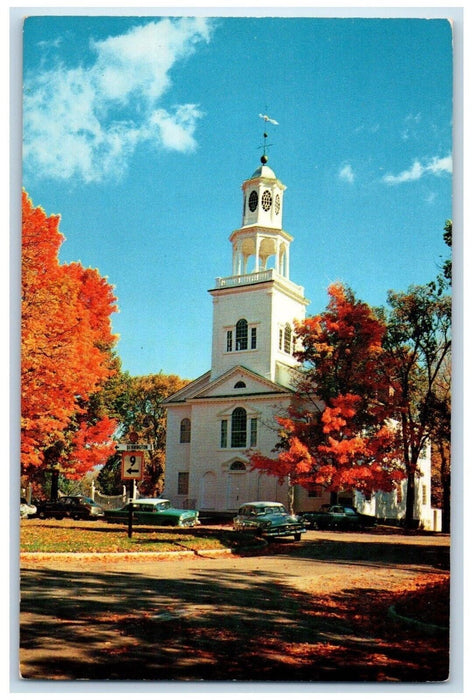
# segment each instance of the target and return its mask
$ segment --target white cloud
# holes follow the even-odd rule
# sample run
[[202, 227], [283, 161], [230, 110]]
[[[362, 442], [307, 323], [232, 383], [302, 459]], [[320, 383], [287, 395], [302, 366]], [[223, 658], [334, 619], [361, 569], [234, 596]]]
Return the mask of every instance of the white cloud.
[[173, 114], [164, 109], [158, 109], [152, 115], [150, 121], [150, 126], [156, 125], [161, 144], [165, 148], [169, 150], [188, 151], [194, 150], [196, 143], [193, 136], [196, 127], [197, 121], [202, 115], [196, 105], [189, 104], [187, 105], [181, 105], [175, 110]]
[[450, 154], [449, 156], [442, 158], [435, 157], [426, 168], [428, 172], [430, 172], [435, 175], [441, 174], [445, 172], [452, 173], [452, 157]]
[[388, 184], [399, 184], [405, 182], [418, 180], [424, 176], [429, 174], [439, 176], [445, 173], [452, 173], [452, 157], [450, 155], [443, 158], [435, 157], [425, 164], [422, 164], [417, 158], [413, 163], [410, 169], [403, 171], [397, 175], [388, 174], [383, 177], [383, 181]]
[[156, 146], [185, 152], [197, 147], [194, 135], [198, 121], [203, 115], [196, 105], [178, 105], [170, 112], [161, 105], [162, 98], [171, 87], [170, 72], [177, 62], [193, 53], [199, 43], [210, 41], [211, 22], [204, 17], [175, 19], [166, 18], [133, 28], [127, 33], [90, 43], [96, 58], [95, 63], [86, 69], [82, 67], [68, 68], [62, 65], [25, 81], [24, 114], [24, 152], [25, 168], [47, 177], [62, 179], [77, 176], [88, 182], [101, 180], [110, 175], [119, 176], [126, 167], [128, 158], [140, 142], [151, 140]]
[[355, 176], [352, 168], [350, 164], [345, 164], [339, 171], [339, 178], [346, 181], [350, 183], [354, 183]]

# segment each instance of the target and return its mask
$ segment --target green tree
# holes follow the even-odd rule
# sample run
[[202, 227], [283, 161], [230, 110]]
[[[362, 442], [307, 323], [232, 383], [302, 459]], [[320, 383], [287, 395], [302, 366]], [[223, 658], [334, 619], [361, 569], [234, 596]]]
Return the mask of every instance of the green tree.
[[418, 462], [423, 451], [434, 438], [436, 426], [447, 418], [445, 401], [439, 401], [438, 388], [440, 376], [451, 351], [451, 299], [436, 282], [421, 286], [411, 286], [406, 293], [390, 292], [388, 296], [389, 309], [386, 313], [387, 332], [385, 338], [385, 347], [393, 360], [393, 384], [395, 388], [396, 418], [401, 426], [403, 461], [407, 479], [406, 525], [410, 527], [415, 525], [414, 513], [415, 499], [415, 478], [419, 471]]
[[431, 434], [432, 448], [432, 468], [433, 482], [437, 489], [438, 496], [436, 506], [442, 508], [443, 512], [442, 519], [442, 529], [447, 533], [450, 529], [450, 494], [451, 486], [450, 482], [451, 466], [451, 358], [450, 353], [446, 358], [444, 365], [441, 369], [434, 387], [435, 411], [433, 415]]
[[[446, 244], [450, 249], [452, 248], [453, 236], [453, 226], [451, 220], [447, 220], [445, 224], [443, 237]], [[443, 275], [447, 283], [451, 285], [452, 281], [452, 261], [451, 257], [445, 261], [443, 265]]]
[[100, 492], [105, 495], [117, 495], [121, 493], [123, 483], [121, 479], [121, 456], [118, 452], [108, 458], [108, 459], [105, 465], [100, 470], [97, 475], [97, 482]]
[[[384, 344], [393, 361], [393, 384], [395, 388], [396, 418], [401, 426], [403, 449], [403, 461], [407, 477], [406, 526], [414, 526], [415, 478], [419, 471], [418, 463], [420, 455], [430, 442], [441, 454], [441, 479], [444, 490], [444, 504], [447, 508], [446, 524], [449, 522], [451, 385], [451, 324], [452, 300], [448, 290], [452, 281], [452, 269], [451, 258], [444, 262], [442, 273], [435, 281], [419, 286], [411, 286], [406, 293], [389, 292], [388, 297], [389, 310], [382, 312], [387, 328]], [[446, 220], [443, 237], [447, 247], [452, 248], [452, 221]]]
[[[117, 371], [104, 388], [103, 399], [109, 408], [109, 412], [119, 423], [117, 434], [117, 441], [126, 442], [130, 433], [135, 432], [138, 436], [138, 441], [153, 446], [145, 452], [145, 475], [139, 486], [141, 493], [148, 495], [158, 495], [163, 491], [164, 481], [166, 427], [166, 414], [163, 403], [166, 398], [186, 385], [187, 381], [180, 378], [176, 375], [155, 374], [134, 377], [125, 372]], [[110, 489], [116, 488], [120, 471], [120, 456], [111, 455], [103, 470], [104, 474], [98, 477], [98, 482], [105, 493], [110, 493]]]

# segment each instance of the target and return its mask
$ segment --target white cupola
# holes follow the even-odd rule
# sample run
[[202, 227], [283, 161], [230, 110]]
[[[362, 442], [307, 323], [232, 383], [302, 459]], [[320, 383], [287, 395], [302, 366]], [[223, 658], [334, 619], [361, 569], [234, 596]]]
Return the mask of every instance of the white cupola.
[[286, 187], [277, 177], [274, 172], [267, 164], [267, 158], [264, 154], [261, 158], [262, 165], [242, 184], [243, 196], [243, 208], [242, 227], [234, 231], [229, 238], [232, 244], [232, 275], [238, 275], [272, 269], [285, 278], [289, 278], [289, 249], [292, 237], [282, 229], [283, 198]]
[[270, 167], [263, 163], [242, 186], [243, 192], [243, 217], [242, 226], [253, 225], [258, 224], [266, 227], [281, 228], [282, 224], [283, 194], [286, 187], [279, 181], [274, 172]]

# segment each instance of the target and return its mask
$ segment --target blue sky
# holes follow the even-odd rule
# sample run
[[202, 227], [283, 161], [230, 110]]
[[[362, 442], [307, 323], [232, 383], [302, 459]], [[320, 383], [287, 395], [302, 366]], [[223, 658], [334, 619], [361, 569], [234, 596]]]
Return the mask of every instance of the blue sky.
[[[210, 367], [212, 307], [209, 291], [217, 277], [231, 275], [231, 249], [228, 237], [241, 223], [241, 183], [258, 167], [264, 129], [269, 132], [269, 164], [286, 185], [284, 227], [294, 238], [291, 248], [291, 280], [305, 287], [311, 315], [325, 309], [328, 285], [337, 279], [349, 285], [358, 297], [374, 305], [384, 305], [389, 288], [400, 291], [435, 278], [448, 251], [442, 238], [445, 220], [452, 217], [452, 36], [450, 24], [444, 19], [391, 19], [263, 17], [42, 16], [31, 16], [24, 26], [24, 139], [23, 184], [35, 205], [62, 216], [60, 229], [66, 238], [59, 255], [62, 261], [80, 260], [84, 266], [97, 268], [115, 287], [120, 312], [112, 317], [124, 370], [136, 375], [161, 372], [194, 378]], [[258, 114], [269, 113], [279, 124], [266, 126]]]

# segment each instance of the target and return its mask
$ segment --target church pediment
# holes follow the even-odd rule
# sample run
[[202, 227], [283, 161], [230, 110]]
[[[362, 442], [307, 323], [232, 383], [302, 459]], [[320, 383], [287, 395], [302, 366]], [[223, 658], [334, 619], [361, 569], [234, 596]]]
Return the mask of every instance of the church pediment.
[[163, 403], [166, 404], [180, 403], [188, 401], [201, 392], [209, 385], [211, 372], [209, 371], [192, 381], [184, 387], [167, 398]]
[[201, 387], [201, 390], [188, 396], [186, 400], [199, 400], [217, 398], [238, 398], [242, 396], [259, 396], [266, 395], [271, 396], [280, 395], [284, 395], [288, 393], [287, 389], [273, 382], [242, 366], [236, 366], [212, 381]]

